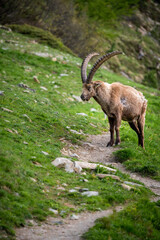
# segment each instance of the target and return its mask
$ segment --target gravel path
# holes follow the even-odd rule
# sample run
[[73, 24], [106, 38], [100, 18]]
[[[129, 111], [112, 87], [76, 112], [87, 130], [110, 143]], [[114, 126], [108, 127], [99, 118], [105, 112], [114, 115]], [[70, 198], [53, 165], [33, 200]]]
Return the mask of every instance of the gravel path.
[[[94, 225], [95, 220], [102, 217], [111, 215], [113, 212], [113, 208], [103, 211], [99, 211], [92, 213], [84, 212], [79, 215], [79, 220], [70, 220], [69, 217], [65, 219], [60, 218], [55, 218], [49, 217], [46, 222], [42, 223], [42, 226], [37, 226], [35, 222], [33, 227], [28, 227], [20, 228], [16, 230], [16, 239], [19, 240], [76, 240], [80, 240], [83, 233], [84, 233], [90, 228]], [[67, 156], [71, 156], [75, 153], [77, 155], [79, 160], [87, 162], [98, 162], [107, 164], [112, 165], [131, 176], [131, 178], [138, 180], [144, 183], [146, 187], [150, 188], [157, 196], [152, 199], [154, 201], [160, 199], [160, 182], [151, 179], [146, 177], [142, 177], [136, 173], [132, 173], [128, 171], [119, 163], [115, 162], [113, 157], [111, 157], [112, 152], [117, 149], [113, 147], [107, 148], [106, 145], [109, 140], [109, 134], [104, 134], [100, 135], [95, 135], [97, 136], [92, 135], [88, 137], [87, 141], [80, 146], [74, 145], [63, 140], [66, 144], [65, 148], [62, 149], [62, 154]], [[114, 210], [119, 211], [124, 208], [121, 206], [117, 206]]]

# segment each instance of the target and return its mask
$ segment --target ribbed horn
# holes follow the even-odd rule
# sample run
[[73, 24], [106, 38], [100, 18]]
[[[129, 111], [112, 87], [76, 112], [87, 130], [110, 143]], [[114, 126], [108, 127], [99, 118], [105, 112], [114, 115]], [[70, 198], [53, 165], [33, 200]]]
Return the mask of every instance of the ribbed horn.
[[121, 51], [114, 51], [110, 53], [108, 53], [100, 58], [99, 58], [90, 71], [87, 78], [86, 83], [90, 83], [91, 82], [94, 75], [98, 68], [106, 61], [112, 57], [119, 54], [123, 54], [122, 53]]
[[87, 79], [87, 67], [88, 63], [92, 57], [99, 55], [98, 53], [94, 52], [95, 53], [90, 53], [90, 54], [86, 56], [82, 63], [81, 68], [81, 74], [82, 82], [85, 83]]

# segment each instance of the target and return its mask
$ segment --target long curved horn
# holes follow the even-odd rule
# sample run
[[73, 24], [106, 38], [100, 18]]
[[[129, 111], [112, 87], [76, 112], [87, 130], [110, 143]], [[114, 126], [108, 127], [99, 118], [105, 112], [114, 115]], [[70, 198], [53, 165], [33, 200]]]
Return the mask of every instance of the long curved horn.
[[123, 54], [122, 53], [121, 51], [114, 51], [110, 53], [108, 53], [97, 60], [97, 61], [94, 65], [89, 73], [87, 78], [86, 83], [90, 83], [91, 82], [94, 75], [98, 68], [106, 61], [112, 57], [119, 54]]
[[81, 68], [81, 74], [82, 82], [85, 83], [87, 79], [87, 67], [88, 63], [92, 57], [99, 55], [98, 53], [94, 52], [95, 53], [90, 53], [90, 54], [86, 56], [82, 63]]

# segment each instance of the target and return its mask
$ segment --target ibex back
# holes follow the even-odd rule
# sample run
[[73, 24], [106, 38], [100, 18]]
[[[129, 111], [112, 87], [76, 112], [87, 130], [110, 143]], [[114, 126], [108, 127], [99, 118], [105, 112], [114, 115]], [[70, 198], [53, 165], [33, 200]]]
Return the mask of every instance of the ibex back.
[[106, 146], [113, 146], [114, 142], [114, 132], [116, 132], [116, 136], [115, 145], [120, 144], [120, 140], [119, 129], [121, 124], [121, 120], [127, 121], [132, 129], [137, 133], [138, 137], [138, 144], [144, 148], [144, 134], [145, 116], [147, 105], [147, 101], [142, 93], [133, 88], [129, 86], [124, 85], [118, 82], [110, 84], [100, 81], [96, 81], [92, 82], [92, 78], [99, 67], [107, 60], [112, 57], [122, 53], [119, 51], [115, 51], [105, 55], [98, 59], [87, 76], [86, 70], [88, 63], [92, 57], [100, 54], [96, 53], [92, 53], [87, 56], [84, 60], [81, 67], [81, 74], [83, 85], [83, 91], [81, 97], [82, 101], [88, 101], [92, 96], [101, 107], [103, 111], [108, 117], [109, 122], [110, 126], [110, 140]]

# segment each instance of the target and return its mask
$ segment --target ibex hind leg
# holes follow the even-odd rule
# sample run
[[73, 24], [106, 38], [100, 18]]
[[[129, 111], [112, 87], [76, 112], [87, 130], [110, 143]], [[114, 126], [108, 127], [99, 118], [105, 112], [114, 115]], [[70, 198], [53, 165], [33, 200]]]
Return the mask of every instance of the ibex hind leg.
[[145, 120], [145, 116], [141, 116], [137, 121], [138, 126], [140, 134], [139, 145], [141, 145], [142, 148], [144, 148], [144, 130]]
[[132, 121], [134, 122], [128, 122], [131, 128], [137, 133], [138, 139], [138, 145], [141, 145], [141, 137], [139, 129], [136, 123], [137, 122]]
[[117, 118], [115, 120], [115, 124], [116, 138], [115, 145], [119, 145], [121, 143], [119, 130], [121, 123], [121, 115], [119, 114], [117, 114]]
[[147, 101], [145, 100], [143, 104], [141, 115], [137, 121], [138, 126], [140, 134], [140, 144], [142, 147], [143, 149], [144, 147], [144, 131], [145, 121], [145, 117], [147, 106]]

